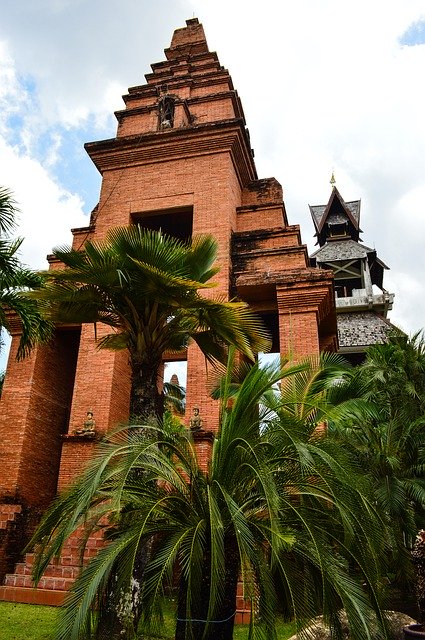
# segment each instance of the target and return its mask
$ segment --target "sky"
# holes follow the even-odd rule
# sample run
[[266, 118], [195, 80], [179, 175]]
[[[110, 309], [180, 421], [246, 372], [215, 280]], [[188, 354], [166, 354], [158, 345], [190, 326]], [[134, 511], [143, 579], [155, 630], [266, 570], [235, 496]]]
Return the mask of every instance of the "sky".
[[12, 189], [20, 209], [18, 234], [25, 238], [21, 251], [22, 262], [36, 269], [48, 268], [45, 258], [55, 246], [71, 243], [71, 228], [86, 226], [99, 195], [100, 176], [83, 149], [84, 143], [116, 136], [115, 110], [123, 109], [122, 95], [132, 86], [143, 84], [152, 63], [164, 60], [174, 29], [185, 26], [185, 20], [196, 16], [204, 27], [210, 50], [218, 53], [221, 64], [229, 70], [242, 101], [260, 178], [274, 177], [283, 185], [285, 204], [290, 224], [300, 224], [303, 241], [314, 251], [314, 233], [308, 205], [326, 204], [331, 192], [330, 178], [333, 170], [338, 188], [345, 201], [361, 199], [362, 240], [391, 268], [384, 276], [384, 287], [396, 295], [390, 320], [410, 334], [425, 327], [425, 0], [261, 0], [47, 0], [2, 0], [0, 28], [0, 185]]

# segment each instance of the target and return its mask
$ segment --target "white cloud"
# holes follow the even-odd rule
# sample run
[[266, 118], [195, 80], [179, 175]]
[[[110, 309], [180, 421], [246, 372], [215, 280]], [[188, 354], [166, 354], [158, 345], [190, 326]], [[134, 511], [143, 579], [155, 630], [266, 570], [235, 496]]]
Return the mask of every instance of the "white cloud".
[[[185, 19], [197, 15], [204, 26], [210, 48], [217, 51], [221, 62], [230, 72], [244, 107], [260, 177], [275, 176], [283, 185], [289, 222], [301, 224], [304, 240], [313, 248], [313, 229], [307, 205], [325, 203], [330, 195], [329, 178], [334, 168], [338, 187], [346, 200], [362, 198], [363, 242], [377, 248], [378, 254], [391, 268], [385, 287], [397, 294], [391, 318], [398, 318], [406, 330], [413, 331], [424, 325], [425, 310], [423, 245], [425, 237], [425, 176], [422, 165], [425, 154], [425, 95], [422, 79], [425, 62], [425, 45], [400, 46], [400, 38], [423, 14], [423, 0], [359, 0], [355, 3], [332, 0], [289, 2], [285, 0], [233, 0], [174, 0], [59, 0], [26, 0], [6, 3], [0, 26], [0, 119], [0, 183], [12, 187], [22, 208], [21, 233], [26, 236], [25, 259], [38, 267], [53, 246], [69, 239], [69, 228], [85, 224], [82, 199], [90, 192], [86, 210], [95, 204], [95, 188], [83, 187], [81, 179], [65, 183], [60, 168], [74, 175], [89, 175], [82, 148], [84, 141], [115, 136], [114, 110], [123, 108], [121, 97], [128, 87], [143, 83], [151, 63], [164, 60], [163, 49], [169, 45], [174, 28], [183, 27]], [[68, 151], [72, 137], [73, 153]]]
[[37, 138], [37, 130], [32, 126], [34, 122], [28, 108], [32, 101], [27, 91], [20, 81], [13, 62], [2, 45], [2, 50], [5, 55], [0, 66], [0, 79], [7, 79], [1, 84], [0, 105], [1, 109], [0, 124], [0, 184], [12, 190], [20, 209], [17, 234], [26, 237], [22, 247], [22, 260], [35, 268], [46, 268], [45, 255], [51, 252], [52, 245], [71, 239], [70, 228], [87, 222], [82, 210], [83, 203], [79, 195], [70, 193], [59, 184], [49, 172], [49, 168], [56, 163], [60, 152], [61, 138], [58, 133], [52, 133], [49, 144], [44, 150], [43, 164], [31, 151], [35, 145], [30, 140]]
[[86, 225], [88, 221], [82, 210], [83, 203], [79, 196], [67, 192], [52, 180], [45, 167], [41, 166], [36, 160], [26, 155], [21, 155], [13, 148], [0, 141], [1, 173], [1, 180], [13, 191], [20, 208], [19, 227], [17, 234], [25, 235], [25, 240], [22, 246], [22, 255], [23, 261], [35, 268], [47, 268], [46, 256], [55, 245], [72, 241], [70, 228]]

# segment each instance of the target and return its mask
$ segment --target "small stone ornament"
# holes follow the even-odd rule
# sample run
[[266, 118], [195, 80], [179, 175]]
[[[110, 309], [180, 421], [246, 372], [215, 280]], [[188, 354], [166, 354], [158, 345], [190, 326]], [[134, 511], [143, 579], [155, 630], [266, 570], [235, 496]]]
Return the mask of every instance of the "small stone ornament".
[[95, 435], [95, 430], [96, 424], [93, 416], [93, 412], [91, 410], [87, 410], [86, 419], [83, 424], [82, 428], [75, 429], [74, 433], [75, 435], [84, 436], [88, 438], [93, 438]]
[[191, 416], [189, 426], [190, 424], [190, 429], [192, 432], [196, 432], [201, 430], [203, 425], [203, 421], [199, 413], [199, 407], [195, 406], [192, 411], [193, 415]]

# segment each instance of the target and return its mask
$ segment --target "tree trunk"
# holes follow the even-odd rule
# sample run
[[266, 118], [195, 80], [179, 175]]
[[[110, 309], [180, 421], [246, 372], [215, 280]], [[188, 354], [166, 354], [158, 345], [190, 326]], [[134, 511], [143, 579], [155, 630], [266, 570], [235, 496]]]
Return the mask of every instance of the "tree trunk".
[[102, 600], [99, 604], [99, 612], [98, 610], [99, 619], [96, 634], [96, 640], [118, 640], [124, 638], [125, 631], [121, 622], [117, 614], [116, 594], [114, 589], [115, 583], [115, 571], [112, 571], [108, 581], [106, 592]]
[[141, 357], [131, 354], [131, 366], [132, 372], [130, 406], [130, 420], [142, 422], [154, 419], [162, 418], [164, 408], [163, 395], [158, 389], [159, 373], [161, 366], [161, 362], [145, 353]]
[[222, 621], [218, 624], [212, 625], [208, 634], [205, 640], [232, 640], [236, 608], [236, 601], [237, 587], [240, 569], [238, 548], [236, 540], [233, 535], [225, 538], [225, 570], [224, 593], [222, 602], [219, 611], [218, 619]]
[[233, 535], [225, 538], [225, 548], [226, 552], [223, 585], [223, 598], [218, 607], [214, 618], [207, 627], [206, 623], [210, 596], [210, 585], [211, 575], [210, 552], [209, 547], [204, 556], [204, 567], [201, 586], [197, 594], [192, 594], [192, 610], [189, 619], [187, 615], [187, 583], [182, 574], [180, 578], [178, 600], [177, 621], [175, 635], [175, 640], [232, 640], [233, 636], [234, 620], [235, 615], [237, 586], [240, 567], [237, 543]]
[[207, 536], [206, 547], [204, 554], [201, 584], [195, 586], [196, 592], [191, 594], [191, 610], [189, 615], [187, 608], [187, 604], [188, 586], [183, 573], [181, 573], [179, 586], [178, 605], [177, 620], [175, 636], [175, 640], [202, 640], [208, 613], [210, 594], [211, 562], [209, 535]]
[[[130, 601], [123, 595], [116, 593], [115, 572], [112, 572], [103, 603], [96, 635], [96, 640], [126, 640], [133, 637], [141, 616], [140, 603], [140, 591], [142, 587], [144, 572], [150, 551], [150, 545], [143, 543], [138, 550], [133, 569], [132, 591], [129, 595]], [[132, 356], [131, 360], [132, 372], [132, 379], [130, 405], [130, 418], [132, 422], [139, 423], [155, 420], [162, 417], [163, 407], [162, 394], [158, 392], [157, 382], [160, 365], [154, 359], [145, 358], [138, 360]]]

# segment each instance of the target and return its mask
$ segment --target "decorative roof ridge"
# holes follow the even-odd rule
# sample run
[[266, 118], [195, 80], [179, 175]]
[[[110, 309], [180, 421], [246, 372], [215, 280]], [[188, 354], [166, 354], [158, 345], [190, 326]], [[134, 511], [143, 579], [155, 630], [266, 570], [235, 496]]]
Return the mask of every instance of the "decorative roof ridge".
[[341, 205], [348, 218], [351, 222], [356, 230], [360, 231], [359, 226], [359, 222], [355, 219], [347, 206], [347, 204], [342, 197], [338, 190], [336, 186], [332, 187], [332, 192], [325, 210], [320, 221], [317, 230], [319, 234], [321, 232], [328, 216], [332, 206], [336, 198], [337, 198]]

